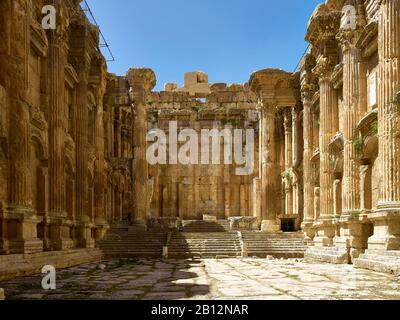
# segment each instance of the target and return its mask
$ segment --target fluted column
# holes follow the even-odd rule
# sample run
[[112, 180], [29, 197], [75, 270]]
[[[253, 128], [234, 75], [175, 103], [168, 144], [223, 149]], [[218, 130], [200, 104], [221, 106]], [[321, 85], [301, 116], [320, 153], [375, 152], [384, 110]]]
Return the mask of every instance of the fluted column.
[[264, 222], [263, 230], [268, 231], [278, 231], [279, 227], [276, 223], [276, 193], [275, 195], [276, 182], [274, 178], [277, 174], [276, 157], [275, 125], [276, 117], [274, 107], [274, 105], [266, 101], [262, 111], [261, 130], [261, 175], [262, 173], [261, 182], [261, 195], [262, 193], [261, 206], [262, 218]]
[[313, 138], [312, 109], [311, 94], [303, 94], [303, 137], [304, 145], [303, 162], [304, 184], [304, 223], [309, 223], [313, 222], [314, 218], [314, 203], [313, 205], [314, 187], [312, 181], [312, 166], [311, 159], [313, 152]]
[[144, 224], [148, 210], [148, 196], [147, 192], [148, 182], [148, 165], [146, 157], [147, 143], [146, 139], [147, 133], [147, 121], [146, 100], [148, 95], [154, 87], [156, 83], [156, 78], [154, 72], [149, 69], [129, 69], [127, 76], [131, 89], [131, 97], [135, 110], [134, 131], [134, 159], [135, 165], [134, 170], [134, 195], [135, 199], [134, 210], [134, 221], [138, 224]]
[[380, 198], [378, 204], [378, 210], [369, 216], [374, 223], [374, 235], [368, 240], [368, 249], [400, 250], [400, 156], [399, 152], [400, 148], [400, 76], [399, 71], [400, 65], [399, 61], [400, 55], [400, 0], [382, 0], [380, 7], [378, 41], [379, 58], [378, 77], [378, 105], [380, 172], [381, 177], [380, 184]]
[[320, 211], [321, 209], [320, 219], [329, 219], [333, 217], [333, 183], [334, 179], [333, 172], [333, 167], [330, 158], [329, 149], [329, 145], [335, 132], [334, 125], [334, 120], [335, 114], [332, 110], [337, 109], [337, 95], [335, 90], [328, 77], [323, 77], [320, 82], [320, 172], [320, 196], [321, 202]]
[[[73, 246], [72, 240], [64, 235], [69, 234], [68, 230], [66, 206], [65, 192], [66, 184], [64, 172], [63, 150], [64, 142], [64, 129], [63, 125], [64, 107], [64, 99], [65, 77], [64, 73], [65, 65], [65, 57], [67, 50], [65, 47], [65, 34], [61, 34], [57, 31], [49, 31], [50, 35], [49, 48], [49, 66], [48, 70], [49, 74], [49, 140], [49, 183], [50, 187], [49, 200], [49, 215], [46, 219], [50, 229], [49, 249], [57, 250], [68, 249]], [[58, 22], [65, 24], [66, 20]]]
[[315, 246], [329, 246], [333, 244], [334, 230], [333, 222], [334, 212], [334, 199], [333, 192], [334, 178], [333, 165], [331, 158], [329, 147], [332, 138], [337, 130], [337, 124], [338, 100], [336, 92], [331, 81], [332, 64], [328, 63], [325, 58], [320, 57], [320, 63], [315, 70], [319, 76], [320, 96], [320, 129], [319, 133], [320, 167], [320, 203], [319, 207], [320, 213], [319, 217], [316, 223], [317, 227], [317, 235], [314, 239]]
[[342, 185], [343, 191], [342, 209], [345, 216], [360, 210], [359, 169], [359, 162], [357, 158], [357, 152], [354, 147], [355, 131], [360, 118], [360, 66], [360, 54], [359, 49], [346, 41], [343, 47], [343, 103], [344, 125], [343, 140], [344, 138], [344, 157]]
[[379, 68], [378, 95], [379, 117], [379, 147], [381, 158], [380, 165], [381, 163], [380, 171], [382, 176], [380, 186], [380, 195], [379, 208], [384, 209], [400, 209], [400, 156], [396, 151], [400, 150], [400, 118], [399, 105], [400, 91], [399, 87], [400, 83], [399, 63], [400, 53], [400, 0], [383, 0], [381, 3], [381, 11], [379, 23]]
[[106, 89], [106, 65], [104, 60], [100, 58], [98, 71], [100, 78], [100, 82], [98, 85], [96, 92], [96, 97], [97, 105], [95, 127], [95, 139], [96, 157], [95, 166], [94, 205], [95, 224], [96, 224], [97, 230], [96, 239], [101, 238], [104, 234], [108, 227], [108, 224], [106, 218], [106, 214], [105, 201], [107, 188], [106, 184], [105, 167], [105, 143], [104, 112], [103, 99]]
[[83, 247], [92, 247], [94, 242], [91, 236], [90, 225], [91, 221], [90, 212], [88, 212], [88, 158], [88, 148], [89, 144], [88, 139], [89, 117], [87, 93], [88, 93], [88, 82], [90, 66], [90, 62], [84, 58], [81, 58], [78, 70], [79, 70], [79, 82], [77, 92], [77, 102], [76, 151], [76, 158], [77, 164], [76, 179], [77, 183], [76, 188], [76, 193], [77, 197], [76, 202], [76, 206], [77, 222], [79, 226], [78, 242], [78, 246]]
[[[29, 163], [30, 149], [30, 121], [29, 106], [27, 102], [28, 76], [29, 34], [29, 7], [25, 1], [17, 0], [15, 1], [2, 1], [2, 9], [6, 10], [10, 16], [7, 27], [9, 37], [6, 51], [8, 63], [5, 72], [9, 97], [10, 117], [8, 150], [9, 154], [9, 174], [8, 179], [9, 211], [13, 214], [16, 230], [16, 236], [9, 243], [9, 253], [28, 253], [42, 251], [43, 243], [38, 239], [36, 226], [39, 222], [32, 208], [31, 175]], [[2, 42], [7, 40], [2, 38]]]
[[315, 67], [315, 58], [310, 53], [304, 57], [302, 65], [301, 84], [301, 90], [303, 106], [303, 144], [304, 148], [303, 153], [303, 165], [304, 187], [303, 193], [304, 193], [303, 203], [304, 209], [304, 218], [302, 226], [308, 238], [309, 239], [314, 237], [314, 231], [311, 227], [314, 220], [314, 185], [312, 177], [313, 176], [311, 159], [313, 154], [313, 136], [314, 128], [313, 121], [312, 100], [317, 89], [316, 79], [311, 70]]
[[284, 120], [285, 142], [285, 170], [286, 170], [284, 179], [285, 181], [285, 215], [293, 215], [293, 191], [289, 175], [289, 171], [291, 168], [293, 163], [292, 162], [293, 158], [292, 147], [293, 128], [292, 127], [292, 115], [291, 110], [292, 109], [288, 108], [284, 110]]

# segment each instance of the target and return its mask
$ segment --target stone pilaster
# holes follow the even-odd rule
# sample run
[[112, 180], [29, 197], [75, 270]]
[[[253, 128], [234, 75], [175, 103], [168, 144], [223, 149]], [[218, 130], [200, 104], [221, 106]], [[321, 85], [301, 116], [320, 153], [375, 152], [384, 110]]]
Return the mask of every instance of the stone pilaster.
[[94, 208], [96, 231], [95, 239], [101, 239], [109, 227], [107, 222], [105, 209], [106, 205], [105, 201], [106, 193], [105, 159], [105, 146], [104, 139], [105, 135], [103, 114], [104, 115], [103, 97], [106, 90], [106, 64], [103, 57], [98, 57], [98, 73], [99, 71], [101, 82], [96, 84], [96, 97], [97, 105], [95, 127], [95, 145], [96, 153], [94, 185]]
[[42, 241], [37, 238], [37, 229], [36, 227], [40, 220], [36, 215], [32, 208], [31, 176], [29, 162], [30, 150], [29, 146], [30, 136], [30, 120], [29, 107], [27, 101], [28, 77], [29, 27], [29, 7], [25, 1], [18, 0], [16, 1], [10, 1], [4, 5], [10, 14], [10, 22], [8, 49], [8, 63], [6, 74], [9, 78], [8, 88], [11, 93], [9, 97], [10, 112], [9, 141], [9, 171], [8, 184], [9, 204], [7, 218], [9, 222], [15, 222], [15, 231], [8, 230], [9, 241], [7, 251], [11, 253], [29, 253], [42, 251], [43, 245]]
[[379, 139], [380, 169], [381, 180], [380, 183], [380, 199], [378, 205], [378, 210], [370, 215], [370, 217], [374, 223], [374, 235], [369, 239], [368, 246], [369, 249], [400, 250], [400, 176], [399, 172], [400, 164], [400, 157], [397, 151], [400, 150], [400, 102], [400, 75], [399, 71], [400, 65], [399, 61], [400, 57], [400, 0], [382, 0], [380, 7], [378, 42], [379, 58], [378, 81]]
[[65, 190], [64, 161], [63, 151], [64, 143], [64, 129], [63, 125], [64, 107], [64, 99], [65, 77], [64, 71], [65, 67], [65, 58], [67, 51], [65, 47], [66, 39], [66, 34], [60, 32], [65, 28], [66, 21], [60, 20], [58, 29], [49, 31], [49, 65], [48, 69], [49, 75], [49, 145], [50, 152], [49, 161], [49, 183], [50, 187], [49, 200], [49, 213], [46, 217], [46, 222], [45, 227], [50, 229], [50, 238], [45, 241], [50, 247], [46, 249], [58, 250], [69, 249], [73, 247], [73, 240], [66, 236], [69, 232], [69, 228], [70, 222], [67, 221], [67, 214], [65, 206]]
[[149, 69], [129, 69], [127, 76], [131, 89], [131, 97], [135, 111], [134, 130], [134, 167], [135, 171], [134, 178], [134, 193], [135, 197], [134, 212], [134, 220], [136, 224], [144, 224], [145, 222], [148, 211], [147, 190], [149, 176], [148, 175], [148, 165], [146, 157], [147, 143], [146, 139], [147, 133], [147, 123], [146, 100], [149, 94], [156, 84], [156, 78], [154, 72]]
[[87, 203], [88, 199], [88, 131], [89, 123], [88, 100], [88, 89], [90, 62], [86, 57], [80, 57], [78, 68], [79, 72], [79, 82], [77, 92], [77, 125], [76, 129], [77, 133], [76, 138], [76, 148], [77, 170], [76, 174], [77, 178], [76, 195], [77, 195], [76, 206], [78, 232], [78, 247], [94, 247], [94, 241], [91, 235], [91, 217], [89, 216]]

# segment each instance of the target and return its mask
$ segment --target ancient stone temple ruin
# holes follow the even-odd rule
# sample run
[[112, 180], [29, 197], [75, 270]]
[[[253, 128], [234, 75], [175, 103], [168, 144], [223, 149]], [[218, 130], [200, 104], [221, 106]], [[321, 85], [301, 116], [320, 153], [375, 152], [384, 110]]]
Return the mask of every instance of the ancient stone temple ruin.
[[[399, 115], [400, 0], [328, 0], [316, 8], [310, 19], [305, 37], [310, 46], [296, 73], [275, 69], [255, 71], [244, 84], [209, 83], [207, 73], [191, 71], [184, 75], [184, 84], [166, 83], [163, 91], [155, 93], [156, 76], [151, 69], [131, 68], [123, 77], [108, 73], [106, 62], [99, 49], [99, 29], [90, 23], [77, 0], [60, 1], [56, 30], [43, 30], [41, 10], [46, 1], [4, 0], [0, 3], [0, 167], [0, 279], [20, 274], [7, 269], [11, 262], [28, 260], [37, 261], [27, 273], [37, 272], [41, 261], [62, 267], [100, 259], [104, 256], [127, 255], [177, 257], [194, 255], [219, 256], [275, 255], [280, 257], [305, 256], [306, 260], [336, 263], [351, 263], [358, 267], [387, 272], [400, 269], [400, 136]], [[186, 129], [200, 137], [203, 132], [220, 132], [217, 140], [209, 141], [215, 154], [205, 154], [203, 144], [187, 164], [179, 162], [170, 151], [186, 144], [178, 136]], [[227, 142], [235, 140], [234, 131], [242, 130], [241, 142], [252, 142], [253, 149], [241, 149], [254, 156], [250, 164], [234, 162], [226, 148]], [[166, 162], [152, 163], [148, 158], [150, 137], [161, 130], [167, 136], [163, 147], [167, 155]], [[253, 140], [246, 132], [254, 132]]]

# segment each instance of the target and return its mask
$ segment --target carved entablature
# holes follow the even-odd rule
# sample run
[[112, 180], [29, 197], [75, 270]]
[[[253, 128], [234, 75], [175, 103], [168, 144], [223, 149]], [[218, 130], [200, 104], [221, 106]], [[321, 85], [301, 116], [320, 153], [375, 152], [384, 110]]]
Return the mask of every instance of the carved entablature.
[[300, 96], [300, 87], [298, 74], [294, 75], [279, 69], [263, 69], [265, 70], [258, 71], [252, 74], [249, 83], [250, 89], [257, 94], [260, 100], [259, 108], [263, 110], [271, 107], [275, 108], [280, 107], [296, 107], [298, 104]]
[[305, 39], [311, 44], [315, 47], [322, 51], [323, 51], [325, 47], [335, 40], [338, 31], [340, 27], [340, 23], [342, 15], [342, 13], [337, 11], [329, 11], [325, 4], [321, 4], [321, 5], [317, 7], [314, 13], [309, 22], [307, 31]]
[[132, 101], [136, 102], [137, 101], [144, 102], [147, 95], [152, 91], [156, 84], [156, 76], [152, 69], [144, 68], [131, 68], [127, 73], [126, 77], [128, 81], [131, 88], [130, 93]]
[[359, 3], [355, 0], [347, 0], [342, 10], [341, 26], [339, 31], [336, 37], [345, 50], [349, 48], [354, 47], [360, 35], [366, 24], [365, 9], [363, 4]]

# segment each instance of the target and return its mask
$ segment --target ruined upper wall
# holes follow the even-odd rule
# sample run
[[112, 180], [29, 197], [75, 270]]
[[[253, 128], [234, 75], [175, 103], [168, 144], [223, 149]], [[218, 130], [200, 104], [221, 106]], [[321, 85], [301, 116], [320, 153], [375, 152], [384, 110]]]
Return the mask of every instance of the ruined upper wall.
[[193, 72], [185, 74], [185, 85], [180, 89], [177, 84], [169, 83], [165, 85], [165, 91], [157, 92], [153, 92], [147, 102], [148, 107], [154, 109], [199, 110], [206, 108], [209, 110], [224, 109], [254, 109], [257, 101], [256, 95], [250, 90], [248, 85], [218, 83], [212, 84], [208, 82], [208, 75], [203, 72]]

